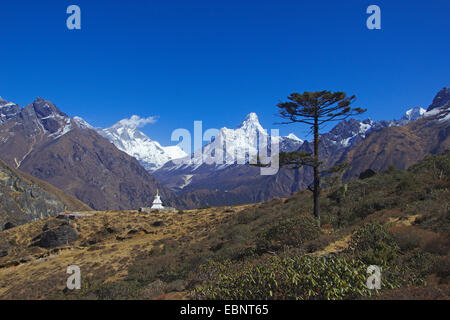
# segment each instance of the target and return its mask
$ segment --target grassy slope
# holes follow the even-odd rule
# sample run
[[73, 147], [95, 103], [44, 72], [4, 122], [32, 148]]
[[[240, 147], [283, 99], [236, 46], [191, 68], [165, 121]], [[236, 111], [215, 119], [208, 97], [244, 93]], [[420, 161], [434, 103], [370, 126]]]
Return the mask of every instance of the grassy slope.
[[[71, 222], [82, 237], [64, 248], [48, 249], [29, 247], [32, 238], [40, 233], [46, 221], [38, 221], [0, 233], [0, 244], [9, 243], [12, 248], [7, 256], [0, 258], [0, 298], [61, 298], [120, 299], [185, 298], [194, 293], [197, 298], [250, 298], [254, 296], [246, 290], [223, 292], [217, 284], [217, 273], [222, 274], [230, 287], [239, 285], [239, 275], [253, 275], [255, 268], [264, 271], [269, 270], [281, 275], [292, 261], [311, 261], [314, 266], [319, 256], [337, 256], [336, 264], [362, 267], [366, 264], [380, 264], [397, 271], [390, 276], [400, 289], [383, 289], [377, 298], [441, 298], [449, 296], [449, 254], [450, 242], [449, 189], [450, 155], [430, 156], [407, 171], [390, 170], [365, 180], [352, 180], [347, 185], [324, 190], [321, 196], [322, 230], [315, 230], [311, 216], [312, 204], [310, 192], [304, 191], [286, 199], [276, 199], [263, 203], [229, 208], [222, 207], [165, 214], [140, 215], [136, 212], [101, 212]], [[321, 294], [301, 292], [278, 279], [280, 284], [269, 292], [266, 278], [262, 277], [255, 283], [259, 298], [301, 298], [321, 298]], [[79, 264], [82, 271], [82, 290], [74, 292], [63, 292], [67, 276], [64, 269], [71, 264]], [[330, 267], [324, 259], [318, 262], [316, 274], [327, 278]], [[347, 295], [337, 295], [336, 298], [365, 298], [352, 292]], [[404, 282], [406, 271], [409, 277], [427, 282]], [[156, 221], [163, 221], [161, 226], [153, 226]], [[204, 267], [210, 261], [213, 268]]]
[[0, 298], [4, 299], [21, 298], [31, 298], [35, 299], [48, 298], [64, 289], [67, 277], [66, 270], [67, 266], [74, 264], [81, 266], [83, 281], [94, 278], [100, 282], [108, 282], [126, 278], [128, 274], [128, 269], [140, 255], [156, 250], [161, 250], [173, 246], [202, 246], [201, 242], [210, 232], [214, 232], [215, 227], [230, 215], [243, 210], [245, 206], [234, 208], [235, 211], [225, 213], [223, 208], [189, 211], [182, 213], [165, 213], [141, 214], [136, 211], [109, 211], [99, 212], [89, 211], [94, 215], [68, 221], [74, 227], [80, 236], [76, 241], [65, 246], [48, 249], [32, 246], [33, 239], [41, 233], [45, 225], [60, 222], [56, 217], [33, 222], [0, 232], [0, 246], [9, 245], [8, 255], [0, 258]]

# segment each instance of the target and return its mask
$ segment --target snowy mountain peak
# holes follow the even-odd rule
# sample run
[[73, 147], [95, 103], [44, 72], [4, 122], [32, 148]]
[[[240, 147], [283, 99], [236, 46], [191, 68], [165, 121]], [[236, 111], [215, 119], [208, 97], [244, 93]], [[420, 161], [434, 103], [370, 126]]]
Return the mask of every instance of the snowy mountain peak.
[[250, 112], [252, 113], [249, 113], [246, 117], [243, 122], [255, 122], [259, 123], [259, 119], [256, 113], [254, 112]]
[[263, 128], [259, 122], [259, 120], [257, 114], [253, 112], [250, 112], [245, 118], [238, 127], [237, 130], [242, 131], [244, 135], [250, 136], [255, 134], [256, 133], [264, 135], [267, 135], [267, 131]]
[[95, 128], [82, 118], [77, 116], [73, 117], [75, 124], [82, 129], [93, 129], [111, 142], [120, 150], [137, 159], [142, 164], [144, 168], [151, 172], [159, 168], [169, 161], [173, 159], [181, 158], [187, 155], [178, 145], [165, 147], [156, 141], [152, 140], [137, 128], [145, 126], [146, 124], [155, 122], [155, 117], [142, 118], [136, 115], [134, 115], [129, 118], [120, 120], [110, 127], [105, 129], [99, 128]]
[[265, 131], [262, 127], [259, 121], [259, 119], [256, 113], [252, 112], [253, 113], [249, 113], [244, 120], [238, 127], [238, 129], [245, 129], [243, 130], [255, 129], [258, 131]]
[[4, 108], [9, 107], [17, 105], [16, 104], [12, 102], [2, 101], [0, 101], [0, 108]]
[[290, 134], [285, 137], [285, 138], [300, 142], [303, 142], [303, 140], [297, 137], [294, 133], [290, 133]]
[[257, 156], [260, 151], [265, 150], [265, 153], [272, 148], [272, 144], [278, 143], [280, 151], [287, 152], [297, 150], [304, 142], [293, 134], [286, 137], [274, 136], [270, 136], [260, 123], [256, 113], [250, 113], [236, 129], [231, 129], [224, 127], [220, 129], [214, 140], [204, 146], [201, 150], [197, 150], [193, 153], [176, 162], [170, 162], [162, 168], [160, 172], [181, 169], [191, 172], [195, 171], [204, 165], [208, 166], [211, 165], [219, 170], [235, 164], [241, 165], [248, 164], [250, 160]]
[[413, 121], [417, 120], [423, 116], [426, 111], [426, 110], [420, 107], [415, 107], [413, 108], [408, 110], [405, 114], [401, 119], [402, 120]]
[[20, 113], [20, 107], [14, 103], [10, 102], [8, 102], [0, 97], [0, 124], [16, 116]]
[[450, 120], [450, 100], [443, 105], [439, 107], [430, 110], [425, 113], [424, 116], [425, 117], [432, 120], [438, 120], [441, 122], [445, 122]]
[[87, 122], [82, 118], [77, 116], [76, 115], [73, 119], [75, 123], [79, 128], [84, 129], [94, 129], [94, 127]]
[[428, 112], [434, 109], [438, 109], [443, 107], [445, 105], [450, 101], [450, 87], [444, 87], [437, 93], [433, 100], [431, 105], [429, 106], [427, 110]]
[[[120, 150], [136, 158], [142, 164], [144, 168], [151, 172], [155, 171], [169, 161], [175, 159], [184, 157], [187, 155], [178, 145], [165, 147], [156, 141], [154, 141], [137, 128], [139, 128], [156, 121], [154, 117], [141, 118], [135, 114], [129, 118], [120, 120], [111, 127], [104, 129], [95, 129], [100, 134], [106, 138], [116, 146]], [[86, 125], [78, 120], [80, 126]], [[92, 127], [88, 123], [87, 126]]]
[[9, 107], [16, 106], [20, 109], [15, 103], [11, 102], [9, 102], [0, 97], [0, 109], [4, 109]]

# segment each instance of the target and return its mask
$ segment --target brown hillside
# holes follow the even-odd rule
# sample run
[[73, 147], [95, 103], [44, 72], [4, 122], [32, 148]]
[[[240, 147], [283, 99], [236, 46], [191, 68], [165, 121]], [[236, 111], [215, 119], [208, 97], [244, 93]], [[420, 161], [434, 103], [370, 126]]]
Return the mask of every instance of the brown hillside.
[[158, 188], [166, 205], [178, 205], [172, 202], [174, 198], [171, 193], [143, 168], [136, 159], [117, 149], [114, 145], [94, 131], [75, 128], [70, 132], [59, 138], [44, 145], [39, 149], [31, 153], [22, 163], [20, 168], [34, 176], [46, 181], [73, 195], [97, 210], [112, 209], [137, 209], [142, 206], [149, 206]]
[[4, 161], [0, 160], [0, 197], [1, 201], [0, 206], [0, 229], [17, 225], [31, 221], [36, 219], [55, 215], [65, 210], [78, 211], [91, 210], [91, 208], [85, 204], [55, 187], [47, 183], [13, 168], [7, 165]]
[[158, 188], [165, 205], [181, 206], [170, 191], [161, 184], [140, 165], [137, 160], [116, 148], [113, 144], [93, 130], [87, 129], [80, 129], [72, 119], [62, 112], [50, 101], [39, 98], [0, 125], [0, 158], [10, 165], [49, 183], [74, 196], [93, 208], [98, 210], [113, 209], [134, 209], [150, 205]]
[[343, 161], [351, 164], [351, 168], [347, 174], [350, 177], [356, 177], [362, 172], [369, 168], [377, 171], [386, 170], [389, 166], [393, 166], [399, 169], [406, 169], [411, 165], [423, 159], [426, 155], [440, 153], [450, 148], [450, 122], [443, 122], [433, 121], [426, 119], [421, 119], [402, 127], [390, 127], [372, 133], [365, 139], [343, 156]]

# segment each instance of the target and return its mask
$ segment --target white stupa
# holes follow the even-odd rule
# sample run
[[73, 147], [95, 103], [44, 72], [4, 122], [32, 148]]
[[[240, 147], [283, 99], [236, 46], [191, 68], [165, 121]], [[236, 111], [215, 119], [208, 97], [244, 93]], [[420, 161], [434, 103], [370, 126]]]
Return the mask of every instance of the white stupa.
[[159, 195], [159, 191], [157, 188], [157, 193], [154, 199], [151, 209], [164, 209], [163, 205], [162, 207], [162, 202]]

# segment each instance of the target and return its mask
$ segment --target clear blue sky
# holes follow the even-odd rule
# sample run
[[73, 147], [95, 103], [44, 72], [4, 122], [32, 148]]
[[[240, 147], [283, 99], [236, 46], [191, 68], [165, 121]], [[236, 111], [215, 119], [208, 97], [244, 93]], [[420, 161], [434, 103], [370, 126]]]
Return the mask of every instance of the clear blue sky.
[[[235, 127], [248, 112], [257, 112], [264, 128], [276, 128], [275, 104], [291, 93], [326, 89], [344, 91], [358, 96], [358, 105], [369, 109], [365, 117], [376, 119], [399, 118], [406, 109], [417, 105], [427, 107], [438, 90], [449, 84], [450, 58], [449, 24], [450, 0], [410, 1], [359, 1], [355, 0], [335, 1], [267, 1], [263, 0], [153, 1], [134, 0], [122, 1], [77, 0], [65, 1], [15, 1], [0, 1], [0, 96], [24, 106], [38, 96], [51, 100], [70, 116], [80, 115], [95, 126], [105, 127], [133, 114], [141, 116], [159, 116], [158, 122], [143, 129], [152, 138], [167, 144], [173, 129], [181, 127], [191, 129], [195, 120], [203, 120], [205, 128]], [[79, 4], [82, 14], [82, 29], [73, 31], [66, 28], [66, 7], [71, 4]], [[366, 8], [373, 3], [381, 7], [382, 30], [366, 29]], [[282, 135], [292, 132], [303, 138], [306, 131], [303, 126], [281, 127]]]

